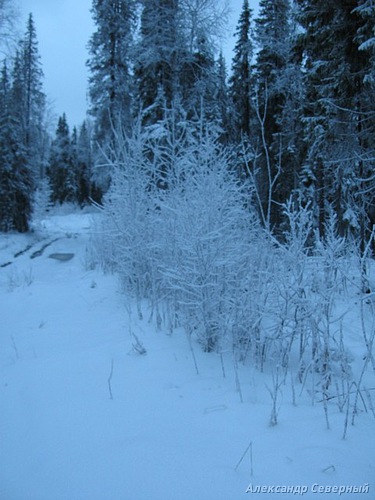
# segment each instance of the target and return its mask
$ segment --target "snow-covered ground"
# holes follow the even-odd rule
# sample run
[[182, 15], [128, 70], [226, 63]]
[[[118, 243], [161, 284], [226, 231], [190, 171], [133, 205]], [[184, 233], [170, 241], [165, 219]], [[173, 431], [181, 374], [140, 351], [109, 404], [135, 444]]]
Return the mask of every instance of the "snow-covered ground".
[[[87, 254], [93, 213], [63, 213], [46, 218], [42, 228], [30, 235], [0, 235], [0, 401], [0, 500], [235, 500], [244, 498], [294, 498], [301, 492], [305, 498], [375, 499], [375, 421], [371, 412], [361, 412], [354, 426], [349, 427], [346, 440], [342, 438], [345, 417], [334, 403], [329, 409], [331, 429], [327, 430], [322, 406], [297, 393], [296, 406], [290, 387], [281, 390], [278, 425], [270, 428], [271, 399], [266, 387], [271, 380], [251, 366], [239, 366], [239, 380], [243, 398], [241, 403], [231, 358], [204, 353], [194, 344], [198, 375], [187, 339], [182, 331], [169, 336], [149, 322], [146, 313], [143, 322], [137, 319], [127, 298], [120, 293], [116, 277], [89, 267]], [[74, 254], [72, 259], [63, 261], [49, 257], [55, 253]], [[148, 352], [143, 356], [135, 350], [136, 337]], [[353, 352], [359, 351], [353, 334]]]

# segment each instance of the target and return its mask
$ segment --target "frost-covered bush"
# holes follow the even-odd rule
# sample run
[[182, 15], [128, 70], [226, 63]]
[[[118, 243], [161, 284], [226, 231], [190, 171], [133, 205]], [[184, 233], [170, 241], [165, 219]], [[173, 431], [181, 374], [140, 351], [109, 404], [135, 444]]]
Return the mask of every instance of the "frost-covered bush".
[[323, 401], [328, 427], [328, 400], [341, 397], [352, 378], [351, 365], [351, 357], [344, 346], [343, 323], [347, 310], [344, 303], [347, 296], [345, 268], [349, 252], [344, 239], [337, 234], [335, 217], [327, 223], [324, 240], [312, 233], [312, 215], [309, 208], [290, 203], [285, 206], [285, 213], [289, 222], [289, 231], [285, 236], [286, 243], [279, 247], [280, 260], [284, 265], [284, 269], [279, 278], [279, 302], [277, 307], [279, 320], [274, 322], [278, 327], [277, 344], [278, 361], [285, 370], [297, 368], [298, 377], [303, 386], [307, 385], [313, 401], [317, 399]]
[[147, 299], [159, 326], [163, 322], [170, 332], [177, 326], [184, 326], [189, 334], [195, 334], [205, 350], [210, 351], [227, 342], [246, 350], [254, 333], [258, 331], [255, 310], [249, 302], [259, 284], [259, 266], [256, 259], [265, 259], [259, 250], [263, 236], [255, 214], [248, 207], [249, 188], [239, 184], [236, 175], [230, 171], [228, 154], [206, 130], [191, 135], [185, 126], [176, 127], [169, 122], [151, 134], [138, 131], [131, 138], [120, 136], [113, 162], [112, 184], [105, 200], [105, 218], [104, 229], [108, 253], [125, 289], [136, 297], [140, 312], [142, 299]]
[[161, 207], [160, 216], [164, 224], [165, 246], [162, 269], [163, 283], [169, 305], [182, 320], [189, 332], [195, 332], [204, 349], [211, 352], [229, 335], [240, 315], [236, 310], [239, 306], [238, 298], [245, 293], [246, 277], [255, 238], [260, 232], [255, 215], [246, 208], [245, 190], [238, 183], [236, 178], [228, 169], [228, 157], [225, 151], [215, 143], [208, 133], [202, 133], [189, 147], [180, 158], [178, 168], [178, 178], [174, 179]]
[[104, 267], [117, 271], [124, 291], [136, 299], [139, 317], [148, 309], [150, 319], [170, 333], [181, 327], [207, 351], [232, 352], [236, 374], [239, 362], [250, 361], [261, 370], [277, 373], [277, 390], [271, 391], [275, 398], [291, 371], [303, 389], [307, 389], [313, 401], [322, 401], [328, 426], [328, 403], [335, 399], [343, 412], [353, 382], [351, 363], [352, 359], [345, 346], [345, 321], [348, 278], [346, 267], [349, 251], [346, 241], [337, 234], [335, 216], [327, 223], [324, 240], [313, 232], [313, 216], [309, 208], [296, 201], [284, 205], [284, 214], [289, 224], [281, 243], [262, 227], [255, 212], [251, 207], [252, 188], [232, 171], [230, 154], [205, 127], [191, 127], [185, 122], [178, 123], [173, 117], [146, 131], [136, 128], [130, 138], [120, 135], [111, 159], [112, 183], [104, 201], [100, 246]]
[[141, 299], [148, 296], [151, 285], [154, 256], [153, 249], [155, 238], [155, 226], [153, 225], [157, 202], [152, 194], [152, 186], [150, 182], [150, 162], [146, 154], [144, 137], [136, 131], [131, 138], [120, 134], [117, 137], [117, 146], [109, 160], [112, 164], [112, 177], [111, 186], [104, 200], [104, 213], [103, 232], [105, 239], [103, 243], [105, 253], [107, 257], [107, 265], [118, 272], [123, 287], [126, 292], [133, 294], [137, 299], [139, 307]]
[[52, 193], [50, 185], [48, 179], [44, 179], [40, 180], [39, 185], [34, 194], [33, 205], [33, 215], [32, 220], [33, 226], [37, 229], [43, 228], [43, 221], [47, 214], [52, 208], [52, 204], [51, 197]]

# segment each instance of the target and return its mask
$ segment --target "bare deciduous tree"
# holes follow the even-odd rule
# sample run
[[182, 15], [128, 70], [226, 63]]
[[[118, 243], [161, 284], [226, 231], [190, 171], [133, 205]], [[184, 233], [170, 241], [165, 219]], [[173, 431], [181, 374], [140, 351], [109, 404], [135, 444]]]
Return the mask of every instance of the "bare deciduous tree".
[[11, 52], [15, 45], [18, 38], [17, 26], [17, 22], [19, 17], [19, 13], [15, 5], [13, 0], [0, 0], [0, 54], [7, 55]]

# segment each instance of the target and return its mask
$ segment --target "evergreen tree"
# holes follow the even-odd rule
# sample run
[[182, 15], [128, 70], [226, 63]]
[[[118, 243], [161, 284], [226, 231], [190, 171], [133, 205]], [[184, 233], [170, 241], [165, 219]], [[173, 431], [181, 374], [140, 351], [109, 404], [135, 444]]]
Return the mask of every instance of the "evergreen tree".
[[34, 173], [36, 180], [42, 176], [42, 164], [43, 148], [46, 131], [44, 125], [45, 104], [46, 100], [42, 85], [43, 75], [38, 47], [37, 37], [32, 14], [30, 14], [28, 19], [26, 32], [24, 37], [20, 44], [20, 69], [22, 73], [22, 98], [23, 114], [22, 118], [24, 133], [23, 142], [27, 151], [29, 165]]
[[20, 42], [14, 57], [11, 78], [8, 77], [8, 71], [5, 64], [2, 72], [0, 142], [0, 177], [1, 205], [0, 212], [1, 228], [7, 230], [13, 229], [23, 232], [28, 230], [32, 209], [32, 203], [36, 182], [40, 178], [46, 132], [43, 125], [45, 98], [42, 88], [42, 80], [43, 76], [37, 44], [36, 33], [32, 15], [29, 15], [25, 36]]
[[353, 231], [359, 235], [363, 246], [366, 239], [366, 228], [374, 223], [373, 202], [373, 192], [369, 187], [372, 177], [372, 152], [374, 148], [374, 88], [369, 81], [369, 75], [373, 74], [373, 61], [362, 45], [364, 35], [370, 41], [372, 36], [368, 25], [374, 22], [366, 16], [368, 4], [352, 0], [345, 2], [332, 1], [323, 3], [316, 0], [298, 0], [300, 21], [305, 31], [301, 36], [304, 50], [306, 95], [307, 100], [304, 112], [305, 138], [308, 148], [305, 161], [305, 184], [309, 188], [305, 191], [316, 207], [317, 220], [320, 233], [324, 234], [325, 223], [332, 205], [338, 215], [338, 221], [341, 231]]
[[[217, 100], [218, 92], [218, 73], [213, 51], [213, 48], [203, 31], [197, 41], [195, 49], [191, 56], [189, 65], [190, 69], [190, 84], [189, 93], [186, 92], [186, 97], [184, 100], [184, 107], [187, 113], [188, 118], [197, 122], [201, 119], [202, 113], [206, 121], [212, 124], [219, 124], [220, 119]], [[183, 86], [187, 83], [182, 82]]]
[[68, 202], [75, 202], [77, 199], [77, 177], [73, 157], [73, 149], [68, 124], [64, 113], [58, 120], [55, 139], [52, 141], [49, 166], [47, 171], [49, 176], [52, 193], [52, 201], [61, 203]]
[[8, 99], [10, 87], [10, 85], [8, 73], [8, 67], [6, 59], [5, 61], [4, 59], [3, 64], [1, 69], [0, 92], [0, 113], [4, 113], [5, 112], [8, 105]]
[[359, 188], [356, 202], [360, 204], [362, 210], [363, 218], [362, 216], [361, 238], [364, 244], [366, 237], [366, 226], [370, 231], [375, 223], [375, 185], [373, 173], [375, 142], [375, 113], [374, 109], [375, 97], [375, 3], [369, 0], [359, 0], [355, 12], [360, 18], [360, 25], [357, 31], [355, 42], [359, 44], [358, 48], [362, 60], [367, 60], [362, 69], [362, 87], [360, 103], [358, 107], [361, 111], [361, 116], [363, 120], [358, 126], [359, 143], [361, 155], [359, 167], [359, 174], [363, 176], [363, 181], [359, 180]]
[[10, 85], [6, 61], [5, 60], [1, 71], [0, 86], [0, 231], [8, 231], [13, 229], [13, 224], [11, 211], [12, 205], [12, 194], [11, 183], [13, 156], [11, 151], [9, 137], [10, 133], [9, 126], [9, 103]]
[[260, 115], [265, 116], [265, 131], [267, 143], [270, 147], [274, 139], [279, 142], [277, 137], [281, 131], [280, 119], [285, 102], [285, 98], [287, 91], [287, 85], [291, 86], [291, 82], [285, 82], [285, 71], [288, 65], [291, 46], [290, 13], [290, 7], [289, 0], [260, 0], [259, 7], [259, 15], [256, 21], [256, 39], [258, 49], [255, 66], [257, 89], [257, 103]]
[[136, 51], [135, 70], [135, 79], [137, 91], [138, 108], [143, 113], [143, 123], [152, 125], [163, 119], [165, 109], [172, 109], [172, 106], [180, 96], [180, 74], [183, 70], [184, 52], [184, 44], [179, 27], [178, 0], [148, 0], [143, 2], [143, 8], [141, 17], [140, 38]]
[[227, 82], [227, 72], [225, 59], [221, 51], [216, 64], [217, 66], [217, 89], [216, 96], [219, 119], [219, 123], [221, 131], [220, 135], [221, 141], [225, 144], [229, 143], [234, 137], [234, 126], [231, 109], [229, 92], [229, 88]]
[[7, 66], [4, 62], [1, 74], [0, 89], [0, 230], [6, 231], [15, 230], [25, 233], [29, 228], [29, 222], [32, 210], [31, 205], [33, 178], [27, 160], [27, 153], [22, 140], [23, 135], [22, 116], [19, 99], [20, 85], [18, 67], [15, 63], [11, 82], [8, 76]]
[[363, 20], [363, 25], [358, 30], [356, 40], [360, 45], [358, 47], [360, 51], [364, 51], [369, 55], [370, 59], [367, 73], [365, 77], [365, 83], [374, 87], [375, 85], [375, 3], [371, 0], [358, 0], [358, 6], [355, 10], [361, 17]]
[[252, 19], [252, 9], [250, 9], [248, 0], [244, 0], [243, 5], [236, 32], [237, 40], [235, 46], [232, 64], [232, 73], [230, 79], [230, 93], [234, 109], [237, 143], [243, 136], [250, 137], [252, 108], [251, 101], [254, 94], [253, 86], [254, 84], [252, 73], [252, 60], [254, 53], [254, 49]]
[[84, 121], [81, 126], [75, 142], [75, 158], [77, 177], [77, 200], [80, 205], [87, 203], [92, 198], [96, 199], [97, 197], [93, 183], [92, 176], [93, 158], [89, 128], [86, 121]]
[[96, 138], [102, 145], [111, 140], [113, 130], [119, 127], [129, 128], [131, 120], [132, 92], [131, 63], [131, 53], [132, 49], [136, 2], [132, 0], [93, 0], [92, 12], [97, 31], [92, 36], [89, 44], [90, 56], [88, 63], [91, 73], [90, 82], [91, 113], [95, 119]]
[[261, 0], [259, 4], [259, 15], [256, 21], [256, 38], [258, 51], [254, 68], [256, 79], [256, 97], [255, 101], [256, 113], [258, 118], [255, 126], [259, 139], [259, 155], [258, 164], [261, 170], [261, 176], [260, 185], [264, 186], [262, 196], [265, 204], [271, 202], [269, 214], [271, 224], [280, 224], [280, 218], [282, 214], [281, 205], [286, 202], [292, 192], [297, 186], [297, 177], [299, 166], [299, 161], [296, 144], [298, 140], [296, 133], [298, 121], [298, 110], [302, 87], [301, 78], [302, 73], [291, 60], [293, 38], [291, 14], [291, 8], [289, 0]]

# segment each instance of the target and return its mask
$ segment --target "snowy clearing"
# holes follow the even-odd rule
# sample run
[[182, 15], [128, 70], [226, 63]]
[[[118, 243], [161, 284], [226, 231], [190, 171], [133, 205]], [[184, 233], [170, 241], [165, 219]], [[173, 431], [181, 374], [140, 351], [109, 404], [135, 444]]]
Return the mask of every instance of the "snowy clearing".
[[[365, 492], [344, 492], [342, 498], [375, 498], [375, 421], [371, 411], [361, 411], [354, 426], [349, 427], [346, 440], [342, 439], [345, 416], [333, 402], [329, 410], [331, 429], [327, 430], [321, 404], [314, 404], [296, 387], [296, 406], [289, 386], [282, 388], [279, 403], [278, 425], [269, 427], [272, 402], [266, 387], [272, 380], [251, 366], [239, 366], [239, 378], [244, 403], [239, 400], [232, 360], [214, 353], [204, 353], [194, 344], [198, 375], [185, 333], [177, 331], [171, 336], [157, 330], [146, 314], [143, 321], [138, 320], [125, 296], [120, 293], [116, 277], [88, 267], [87, 256], [93, 213], [70, 213], [51, 216], [44, 221], [42, 229], [30, 235], [0, 234], [0, 265], [10, 263], [0, 269], [0, 313], [1, 317], [0, 350], [0, 500], [235, 500], [245, 498], [293, 498], [307, 486], [304, 498], [336, 498], [338, 493], [320, 493], [327, 486], [365, 488]], [[355, 356], [361, 357], [361, 348], [354, 324], [347, 343]], [[74, 254], [70, 260], [49, 258], [50, 254]], [[259, 486], [267, 489], [267, 493], [256, 493]], [[29, 258], [47, 244], [39, 256]], [[139, 346], [145, 347], [146, 355], [139, 354]]]

